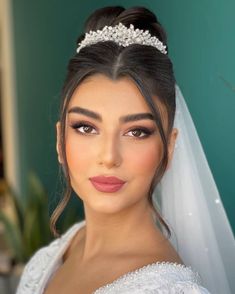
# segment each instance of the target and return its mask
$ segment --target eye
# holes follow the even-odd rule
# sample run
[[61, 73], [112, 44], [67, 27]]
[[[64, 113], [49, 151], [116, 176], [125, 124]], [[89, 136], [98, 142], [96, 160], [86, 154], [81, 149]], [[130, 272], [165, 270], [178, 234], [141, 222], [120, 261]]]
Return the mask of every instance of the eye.
[[150, 136], [154, 131], [146, 128], [138, 128], [130, 130], [127, 134], [130, 133], [132, 133], [131, 137], [141, 138], [145, 138]]
[[96, 133], [95, 128], [91, 125], [87, 123], [81, 122], [73, 124], [70, 126], [77, 132], [83, 134], [92, 134]]

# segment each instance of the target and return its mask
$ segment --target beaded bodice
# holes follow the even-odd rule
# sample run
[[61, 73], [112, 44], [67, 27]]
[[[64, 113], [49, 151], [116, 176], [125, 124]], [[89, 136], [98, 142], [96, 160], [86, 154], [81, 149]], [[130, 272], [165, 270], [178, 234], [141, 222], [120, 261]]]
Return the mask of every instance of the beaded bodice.
[[[205, 288], [201, 286], [201, 279], [199, 274], [190, 267], [187, 266], [169, 262], [156, 262], [142, 267], [136, 270], [128, 272], [112, 282], [103, 286], [96, 290], [93, 294], [138, 293], [167, 293], [175, 294], [179, 293], [204, 294], [210, 294]], [[45, 288], [51, 277], [62, 263], [62, 258], [65, 251], [69, 244], [69, 242], [78, 230], [84, 225], [85, 221], [83, 221], [73, 225], [64, 235], [50, 243], [49, 245], [40, 249], [34, 254], [26, 265], [19, 283], [16, 294], [43, 294]]]

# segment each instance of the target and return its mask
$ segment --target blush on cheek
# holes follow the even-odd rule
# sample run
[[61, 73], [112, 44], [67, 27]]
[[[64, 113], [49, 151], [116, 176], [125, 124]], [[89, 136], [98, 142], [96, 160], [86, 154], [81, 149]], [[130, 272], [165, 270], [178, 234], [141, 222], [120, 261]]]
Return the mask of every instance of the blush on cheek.
[[67, 138], [66, 139], [66, 154], [68, 159], [69, 157], [72, 161], [75, 160], [79, 160], [87, 156], [87, 154], [90, 154], [90, 150], [92, 145], [88, 140], [82, 140], [82, 138], [79, 138], [78, 135], [74, 134], [68, 134]]
[[79, 177], [79, 179], [90, 175], [87, 175], [89, 169], [93, 166], [95, 162], [94, 149], [94, 144], [92, 144], [87, 140], [82, 140], [82, 138], [68, 136], [66, 143], [66, 149], [65, 147], [66, 153], [67, 161], [71, 176], [78, 177]]
[[132, 163], [132, 168], [142, 174], [150, 175], [154, 173], [156, 169], [160, 162], [162, 154], [161, 148], [155, 143], [156, 144], [151, 144], [147, 149], [145, 145], [143, 148], [138, 148], [138, 150], [132, 148], [132, 152], [130, 152], [128, 157], [129, 159], [129, 164]]

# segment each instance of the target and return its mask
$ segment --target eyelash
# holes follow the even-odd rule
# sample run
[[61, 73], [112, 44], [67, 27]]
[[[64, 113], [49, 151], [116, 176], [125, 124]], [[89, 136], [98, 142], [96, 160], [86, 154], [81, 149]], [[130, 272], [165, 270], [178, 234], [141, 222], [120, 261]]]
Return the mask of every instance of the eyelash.
[[[78, 129], [82, 127], [86, 127], [96, 129], [92, 125], [86, 122], [78, 122], [71, 125], [72, 130], [73, 129], [78, 133], [82, 135], [88, 135], [88, 136], [93, 133], [88, 133], [79, 131]], [[151, 130], [147, 128], [143, 127], [136, 127], [132, 129], [127, 132], [141, 131], [141, 132], [146, 134], [140, 137], [136, 136], [130, 136], [138, 139], [144, 139], [148, 137], [154, 133], [154, 130]]]

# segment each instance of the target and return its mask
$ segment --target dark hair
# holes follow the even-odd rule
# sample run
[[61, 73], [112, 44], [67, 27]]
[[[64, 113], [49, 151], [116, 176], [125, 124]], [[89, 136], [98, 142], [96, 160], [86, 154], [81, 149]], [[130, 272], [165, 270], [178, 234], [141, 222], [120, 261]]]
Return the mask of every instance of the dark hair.
[[[114, 80], [124, 77], [130, 77], [142, 94], [154, 116], [157, 125], [159, 130], [163, 146], [163, 156], [158, 167], [156, 168], [155, 175], [152, 181], [149, 192], [148, 199], [151, 206], [158, 219], [168, 232], [168, 236], [171, 236], [171, 231], [152, 202], [152, 194], [154, 189], [166, 170], [168, 159], [168, 139], [173, 127], [175, 111], [175, 80], [172, 63], [167, 54], [163, 54], [159, 50], [152, 46], [133, 44], [126, 47], [121, 46], [111, 41], [107, 41], [96, 43], [83, 48], [69, 61], [67, 74], [62, 91], [62, 97], [60, 113], [61, 130], [60, 141], [63, 160], [63, 170], [66, 181], [66, 189], [63, 198], [54, 211], [50, 220], [50, 227], [54, 236], [59, 236], [55, 228], [56, 223], [60, 215], [66, 206], [70, 199], [72, 190], [66, 158], [65, 147], [65, 122], [67, 107], [73, 93], [78, 86], [85, 78], [98, 73], [102, 74]], [[97, 10], [90, 15], [85, 24], [85, 32], [77, 39], [77, 44], [83, 40], [85, 33], [94, 30], [102, 29], [106, 25], [113, 26], [121, 23], [127, 26], [133, 24], [135, 28], [149, 30], [150, 34], [155, 36], [167, 46], [166, 34], [154, 13], [143, 7], [134, 7], [126, 9], [119, 6], [105, 7]], [[168, 119], [167, 132], [164, 131], [160, 109], [154, 104], [153, 96], [157, 96], [159, 100], [166, 110]]]

